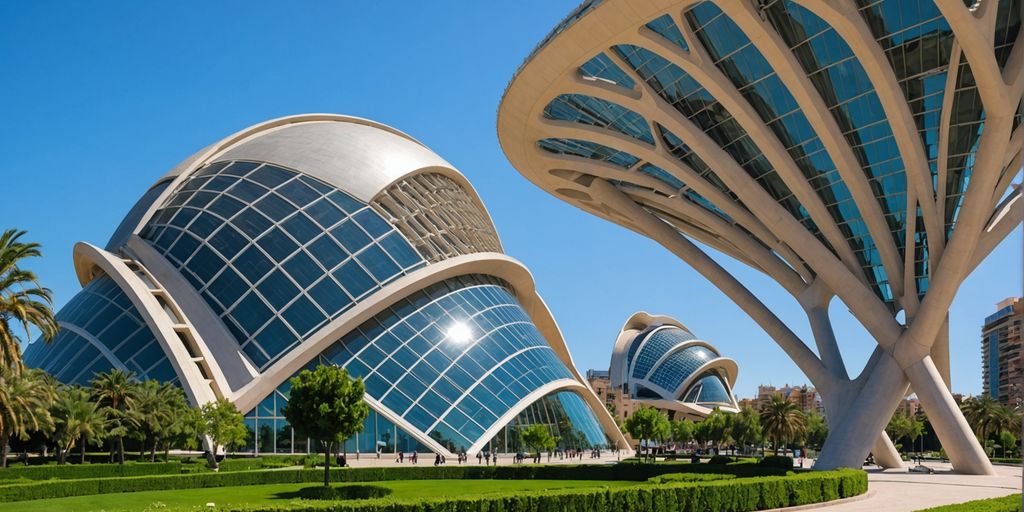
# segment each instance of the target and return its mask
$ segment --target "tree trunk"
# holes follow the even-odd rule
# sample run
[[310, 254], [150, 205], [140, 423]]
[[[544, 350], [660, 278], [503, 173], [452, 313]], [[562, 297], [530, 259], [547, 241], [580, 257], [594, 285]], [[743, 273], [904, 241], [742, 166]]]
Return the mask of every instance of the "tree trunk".
[[0, 434], [0, 445], [2, 445], [2, 449], [0, 449], [0, 452], [2, 452], [2, 460], [0, 460], [0, 468], [4, 468], [8, 467], [7, 461], [9, 453], [9, 447], [8, 445], [9, 437], [6, 433], [4, 434]]
[[124, 450], [123, 437], [117, 437], [117, 444], [118, 464], [123, 465], [125, 461], [124, 454]]
[[151, 446], [150, 458], [151, 462], [156, 462], [156, 457], [157, 441], [158, 441], [156, 437], [154, 437]]
[[325, 451], [325, 457], [324, 480], [324, 486], [327, 487], [329, 486], [329, 471], [330, 463], [331, 443], [324, 442], [323, 444]]
[[83, 435], [80, 450], [80, 463], [83, 464], [85, 463], [85, 458], [87, 442], [87, 437]]

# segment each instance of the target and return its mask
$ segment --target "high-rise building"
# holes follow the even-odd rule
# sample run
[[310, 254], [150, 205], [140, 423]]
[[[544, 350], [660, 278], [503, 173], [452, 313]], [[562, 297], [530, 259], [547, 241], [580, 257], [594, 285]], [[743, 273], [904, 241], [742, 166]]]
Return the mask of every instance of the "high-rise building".
[[1024, 299], [1016, 297], [1005, 299], [997, 304], [997, 311], [985, 318], [982, 328], [982, 365], [983, 393], [992, 397], [1004, 405], [1014, 406], [1018, 405], [1018, 400], [1024, 400], [1024, 362], [1021, 351], [1022, 338], [1021, 331], [1024, 320]]
[[169, 381], [181, 386], [194, 406], [225, 397], [243, 411], [250, 435], [248, 448], [259, 453], [302, 453], [319, 449], [293, 432], [281, 412], [289, 397], [289, 379], [302, 369], [334, 364], [363, 379], [370, 412], [362, 432], [346, 442], [346, 451], [429, 451], [440, 453], [516, 450], [519, 427], [546, 424], [568, 449], [626, 443], [610, 416], [576, 370], [555, 322], [538, 294], [527, 268], [505, 255], [486, 209], [464, 176], [417, 140], [393, 128], [360, 118], [318, 114], [281, 118], [247, 128], [199, 151], [172, 169], [143, 194], [103, 249], [83, 242], [74, 247], [74, 266], [83, 289], [56, 315], [61, 329], [52, 343], [35, 342], [26, 349], [25, 363], [52, 373], [62, 382], [86, 384], [98, 372], [116, 369], [131, 371], [139, 378]]
[[[1024, 70], [1020, 0], [965, 2], [922, 0], [844, 1], [587, 0], [545, 36], [512, 78], [499, 108], [497, 127], [502, 148], [514, 167], [535, 184], [570, 204], [657, 241], [716, 285], [770, 335], [820, 392], [832, 428], [815, 468], [859, 466], [869, 452], [887, 467], [904, 464], [883, 430], [909, 386], [917, 394], [957, 471], [992, 474], [992, 466], [949, 392], [948, 311], [962, 280], [1020, 223], [1024, 213], [1021, 191], [1011, 185], [1021, 169]], [[772, 310], [775, 301], [757, 297], [695, 242], [747, 265], [776, 281], [804, 310], [814, 341], [804, 340]], [[833, 298], [838, 298], [878, 344], [863, 371], [847, 369], [828, 311]]]

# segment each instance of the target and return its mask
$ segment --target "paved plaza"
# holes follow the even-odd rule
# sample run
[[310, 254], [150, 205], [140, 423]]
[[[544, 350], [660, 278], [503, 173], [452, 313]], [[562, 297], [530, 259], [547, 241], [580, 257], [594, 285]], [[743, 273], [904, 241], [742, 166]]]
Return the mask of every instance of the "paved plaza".
[[893, 469], [885, 470], [865, 468], [869, 475], [869, 491], [866, 498], [857, 498], [838, 504], [815, 507], [811, 509], [832, 512], [908, 512], [941, 505], [952, 504], [981, 499], [998, 497], [1022, 492], [1021, 467], [995, 466], [996, 476], [977, 476], [952, 473], [949, 463], [930, 463], [926, 464], [937, 471], [933, 474], [910, 473], [905, 469]]

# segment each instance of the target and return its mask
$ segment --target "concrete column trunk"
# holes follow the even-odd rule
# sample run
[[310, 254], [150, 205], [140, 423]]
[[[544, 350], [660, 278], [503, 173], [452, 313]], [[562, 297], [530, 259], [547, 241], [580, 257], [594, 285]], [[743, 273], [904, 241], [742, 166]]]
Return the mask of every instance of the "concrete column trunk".
[[982, 447], [973, 434], [972, 430], [952, 397], [931, 357], [927, 356], [920, 361], [906, 368], [905, 371], [935, 432], [942, 444], [954, 469], [958, 472], [966, 474], [991, 475], [995, 474], [991, 464]]
[[906, 376], [892, 357], [882, 357], [874, 368], [863, 387], [854, 400], [848, 402], [839, 424], [831, 428], [822, 451], [815, 465], [815, 469], [833, 469], [841, 467], [860, 468], [867, 455], [871, 451], [907, 388]]

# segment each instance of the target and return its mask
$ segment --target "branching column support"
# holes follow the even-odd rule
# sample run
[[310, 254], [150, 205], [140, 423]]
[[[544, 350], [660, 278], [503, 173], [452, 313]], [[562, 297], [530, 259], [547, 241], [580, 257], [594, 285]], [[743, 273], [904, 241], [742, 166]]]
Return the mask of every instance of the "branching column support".
[[[819, 348], [828, 362], [824, 363], [770, 310], [744, 286], [709, 256], [667, 224], [649, 213], [604, 180], [594, 178], [588, 187], [593, 197], [625, 216], [648, 237], [656, 241], [696, 270], [733, 301], [769, 334], [821, 392], [831, 424], [841, 424], [845, 415], [844, 404], [852, 402], [859, 394], [864, 379], [849, 380], [828, 316], [827, 305], [832, 295], [823, 284], [811, 285], [802, 296], [809, 306], [807, 312]], [[885, 467], [899, 467], [903, 462], [881, 427], [874, 430], [875, 434], [863, 446], [863, 450], [853, 450], [856, 456], [842, 458], [840, 466], [859, 467], [867, 454], [868, 449], [872, 449], [878, 462]], [[877, 360], [886, 360], [895, 368], [901, 380], [885, 390], [891, 395], [892, 389], [897, 388], [893, 410], [906, 389], [906, 382], [898, 367], [889, 355], [879, 350], [868, 367], [875, 368]]]

